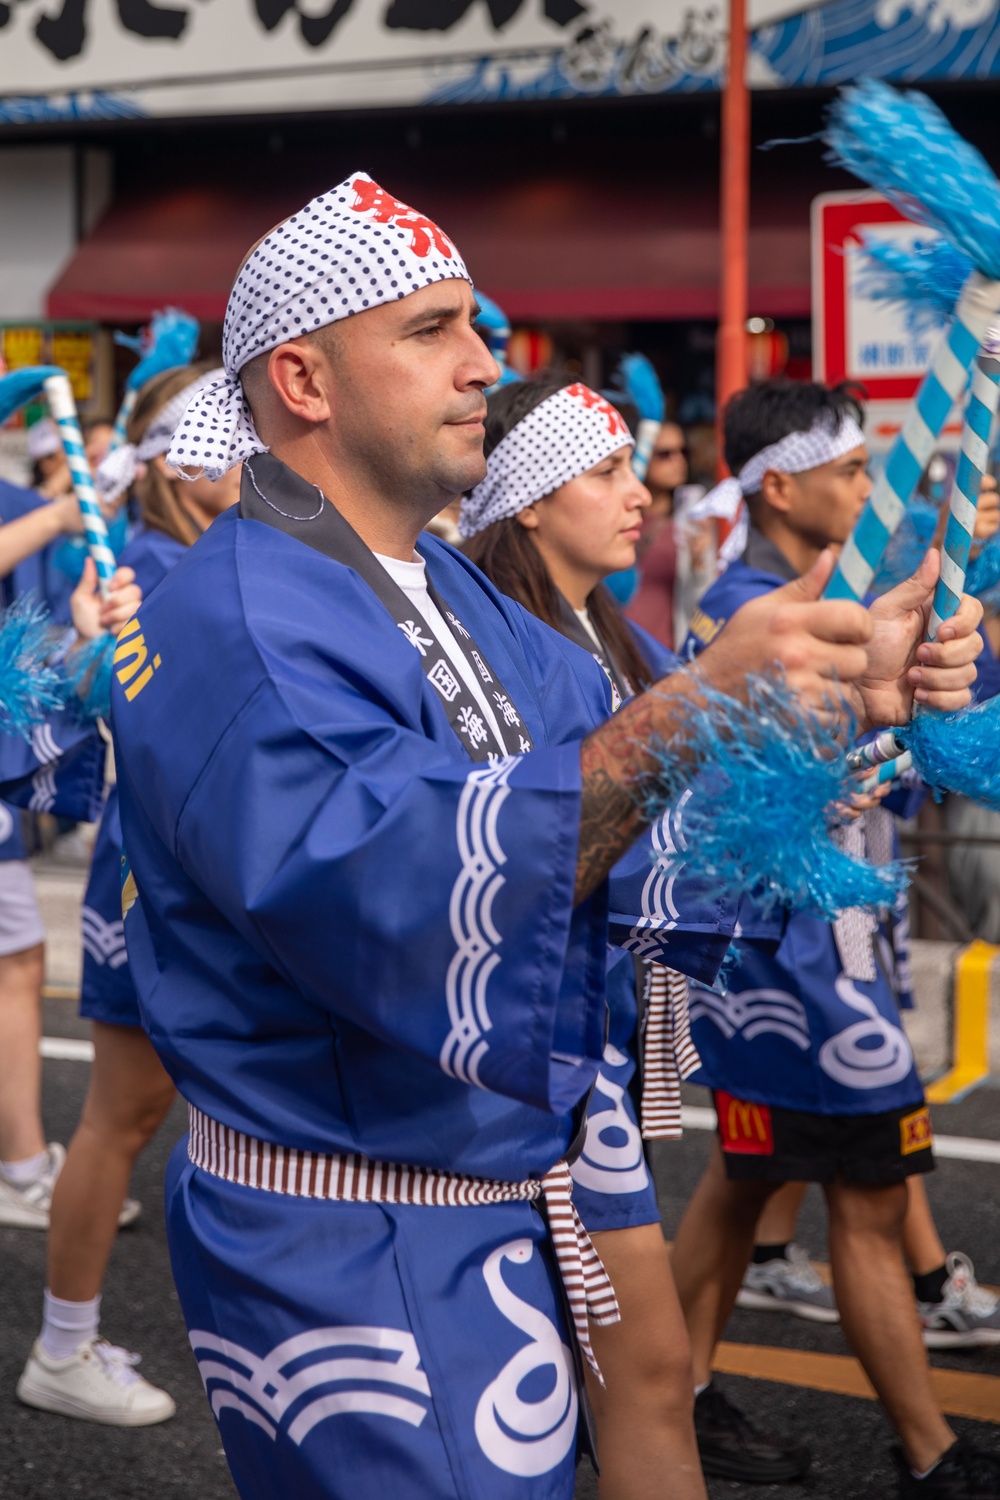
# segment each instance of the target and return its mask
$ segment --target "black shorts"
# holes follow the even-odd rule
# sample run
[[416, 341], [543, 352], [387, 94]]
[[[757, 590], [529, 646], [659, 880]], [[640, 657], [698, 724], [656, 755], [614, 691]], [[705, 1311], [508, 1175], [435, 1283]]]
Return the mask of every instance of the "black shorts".
[[926, 1104], [875, 1114], [851, 1115], [823, 1115], [799, 1112], [738, 1099], [720, 1090], [714, 1094], [720, 1138], [728, 1179], [775, 1182], [806, 1181], [825, 1183], [839, 1179], [872, 1186], [898, 1183], [910, 1176], [934, 1170], [932, 1126]]

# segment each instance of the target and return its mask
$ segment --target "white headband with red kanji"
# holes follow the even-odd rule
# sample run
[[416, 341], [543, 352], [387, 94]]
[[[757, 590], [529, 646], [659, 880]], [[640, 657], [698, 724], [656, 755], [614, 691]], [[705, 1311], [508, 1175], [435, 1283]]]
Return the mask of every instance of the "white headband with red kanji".
[[621, 414], [603, 397], [578, 381], [554, 393], [523, 417], [489, 454], [486, 478], [463, 498], [458, 525], [463, 537], [471, 537], [492, 523], [514, 516], [605, 459], [634, 440]]
[[179, 424], [167, 460], [174, 469], [194, 468], [214, 480], [252, 453], [267, 451], [255, 430], [238, 374], [249, 361], [282, 343], [371, 308], [384, 305], [442, 280], [472, 280], [453, 243], [432, 220], [392, 196], [365, 174], [358, 171], [274, 228], [253, 250], [239, 272], [228, 301], [223, 333], [223, 373], [196, 396]]

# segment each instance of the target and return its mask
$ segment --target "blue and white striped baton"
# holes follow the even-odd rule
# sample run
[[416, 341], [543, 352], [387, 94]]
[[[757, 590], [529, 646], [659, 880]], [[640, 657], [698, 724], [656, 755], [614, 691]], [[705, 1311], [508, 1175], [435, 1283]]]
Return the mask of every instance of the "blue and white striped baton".
[[948, 335], [937, 351], [864, 510], [844, 547], [823, 597], [861, 600], [868, 590], [887, 547], [901, 520], [953, 406], [960, 400], [979, 348], [1000, 312], [1000, 283], [973, 271], [962, 291]]
[[95, 563], [101, 597], [107, 597], [108, 586], [117, 566], [115, 557], [109, 545], [107, 528], [100, 508], [87, 458], [69, 378], [65, 373], [58, 373], [45, 378], [44, 389], [51, 415], [57, 425], [84, 524], [89, 552]]

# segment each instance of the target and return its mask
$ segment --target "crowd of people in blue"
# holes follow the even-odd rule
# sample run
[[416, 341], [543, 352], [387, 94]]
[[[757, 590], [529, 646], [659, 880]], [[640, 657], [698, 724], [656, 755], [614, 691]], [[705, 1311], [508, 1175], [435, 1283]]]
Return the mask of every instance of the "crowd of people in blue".
[[[741, 490], [745, 538], [728, 563], [698, 553], [708, 584], [675, 651], [628, 616], [628, 573], [661, 536], [684, 445], [673, 423], [660, 427], [644, 485], [630, 403], [559, 373], [517, 380], [481, 338], [473, 281], [447, 232], [357, 172], [273, 229], [247, 253], [229, 299], [221, 367], [174, 366], [142, 385], [117, 448], [108, 422], [88, 434], [120, 567], [102, 595], [72, 496], [40, 468], [33, 490], [0, 487], [0, 562], [9, 620], [26, 591], [47, 599], [60, 653], [115, 636], [111, 706], [96, 726], [65, 708], [0, 737], [0, 1028], [0, 1222], [49, 1232], [40, 1329], [15, 1394], [38, 1411], [124, 1427], [167, 1421], [176, 1405], [100, 1327], [119, 1329], [109, 1260], [118, 1228], [140, 1211], [127, 1194], [132, 1166], [181, 1091], [191, 1122], [168, 1167], [165, 1220], [182, 1315], [240, 1495], [571, 1497], [581, 1455], [599, 1465], [601, 1496], [705, 1500], [705, 1474], [765, 1484], [801, 1480], [811, 1461], [802, 1435], [760, 1430], [712, 1376], [713, 1352], [736, 1302], [841, 1325], [892, 1425], [900, 1497], [1000, 1497], [1000, 1455], [955, 1437], [940, 1409], [924, 1348], [1000, 1345], [1000, 1300], [977, 1284], [969, 1258], [940, 1244], [922, 1185], [934, 1164], [932, 1124], [900, 1013], [910, 1003], [905, 906], [821, 916], [713, 884], [684, 857], [688, 799], [727, 809], [693, 752], [690, 723], [776, 668], [803, 708], [862, 738], [922, 711], [957, 712], [998, 692], [1000, 672], [972, 594], [925, 640], [941, 554], [933, 545], [909, 576], [859, 602], [822, 595], [872, 489], [858, 392], [768, 380], [735, 395], [724, 413], [725, 459]], [[95, 1058], [81, 1121], [66, 1151], [41, 1135], [37, 1022], [44, 942], [21, 833], [22, 808], [100, 822], [84, 902], [83, 1015], [91, 1019]], [[679, 1135], [682, 1078], [711, 1089], [719, 1123], [711, 1160], [667, 1252], [649, 1164], [649, 1142]], [[853, 859], [887, 866], [898, 853], [894, 817], [911, 815], [927, 789], [913, 773], [830, 809], [830, 837]], [[830, 1287], [795, 1245], [795, 1217], [807, 1183], [820, 1183], [829, 1211]], [[977, 545], [1000, 525], [994, 486], [984, 481]], [[691, 786], [656, 805], [664, 755]], [[58, 476], [60, 454], [43, 428], [34, 451]]]

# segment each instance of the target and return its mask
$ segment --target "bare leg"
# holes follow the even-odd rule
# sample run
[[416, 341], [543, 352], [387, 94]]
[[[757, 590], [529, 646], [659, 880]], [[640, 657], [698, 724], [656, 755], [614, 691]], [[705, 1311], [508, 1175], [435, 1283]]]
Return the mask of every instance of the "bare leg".
[[930, 1468], [955, 1439], [942, 1415], [934, 1393], [914, 1301], [912, 1284], [903, 1260], [902, 1239], [907, 1202], [906, 1183], [871, 1187], [838, 1181], [825, 1187], [829, 1210], [829, 1242], [834, 1286], [845, 1335], [872, 1383], [915, 1472]]
[[607, 1387], [602, 1391], [588, 1371], [588, 1388], [597, 1424], [601, 1469], [600, 1500], [661, 1500], [666, 1490], [673, 1500], [707, 1500], [693, 1427], [693, 1388], [689, 1344], [660, 1224], [651, 1225], [593, 1234], [593, 1240], [615, 1288], [622, 1315], [621, 1323], [606, 1327], [591, 1325], [592, 1344]]
[[728, 1181], [720, 1145], [715, 1141], [709, 1164], [683, 1216], [673, 1245], [672, 1264], [675, 1284], [689, 1333], [695, 1386], [701, 1386], [709, 1380], [715, 1346], [732, 1311], [752, 1251], [756, 1227], [761, 1211], [776, 1185], [765, 1183]]
[[39, 945], [0, 958], [0, 1160], [13, 1162], [27, 1159], [44, 1150], [46, 1144], [40, 1116], [41, 1064], [39, 1045], [41, 1030], [41, 992], [44, 973], [44, 944]]
[[766, 1202], [756, 1228], [755, 1243], [762, 1245], [781, 1245], [795, 1239], [798, 1216], [809, 1184], [789, 1182], [779, 1187]]
[[916, 1174], [907, 1180], [908, 1200], [903, 1229], [903, 1249], [906, 1262], [913, 1275], [920, 1276], [937, 1270], [945, 1265], [947, 1253], [941, 1241], [935, 1224], [922, 1177]]
[[95, 1058], [81, 1120], [69, 1146], [66, 1163], [53, 1192], [48, 1247], [48, 1287], [55, 1297], [75, 1302], [88, 1301], [99, 1293], [116, 1234], [118, 1218], [136, 1157], [155, 1133], [173, 1102], [174, 1088], [145, 1033], [140, 1028], [93, 1023]]

